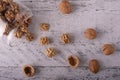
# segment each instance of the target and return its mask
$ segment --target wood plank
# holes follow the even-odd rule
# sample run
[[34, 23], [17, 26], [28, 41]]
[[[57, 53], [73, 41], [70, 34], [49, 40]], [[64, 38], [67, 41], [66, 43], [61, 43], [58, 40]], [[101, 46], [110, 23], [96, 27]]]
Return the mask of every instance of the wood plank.
[[109, 68], [105, 68], [101, 70], [100, 71], [99, 73], [95, 74], [91, 73], [88, 68], [89, 67], [80, 67], [76, 69], [72, 69], [68, 67], [35, 67], [35, 68], [37, 71], [36, 75], [33, 77], [29, 78], [25, 77], [23, 73], [21, 71], [21, 67], [12, 67], [8, 66], [10, 67], [0, 67], [0, 79], [3, 80], [24, 80], [22, 79], [27, 80], [119, 80], [120, 76], [120, 69], [119, 67]]

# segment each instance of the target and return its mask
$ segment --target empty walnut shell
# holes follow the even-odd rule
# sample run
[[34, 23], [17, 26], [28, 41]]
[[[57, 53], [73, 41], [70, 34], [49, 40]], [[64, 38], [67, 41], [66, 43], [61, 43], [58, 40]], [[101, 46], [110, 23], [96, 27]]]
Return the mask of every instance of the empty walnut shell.
[[79, 66], [80, 61], [78, 57], [74, 55], [72, 55], [68, 57], [68, 62], [70, 66], [70, 67], [75, 68]]
[[105, 44], [102, 46], [102, 50], [105, 55], [109, 55], [113, 53], [114, 53], [115, 50], [112, 44]]
[[91, 40], [96, 38], [97, 36], [97, 34], [96, 30], [92, 29], [93, 28], [89, 28], [85, 30], [84, 34], [86, 38]]
[[24, 65], [26, 66], [23, 66], [22, 70], [24, 74], [28, 77], [32, 77], [35, 73], [35, 68], [34, 70], [33, 66], [29, 65]]

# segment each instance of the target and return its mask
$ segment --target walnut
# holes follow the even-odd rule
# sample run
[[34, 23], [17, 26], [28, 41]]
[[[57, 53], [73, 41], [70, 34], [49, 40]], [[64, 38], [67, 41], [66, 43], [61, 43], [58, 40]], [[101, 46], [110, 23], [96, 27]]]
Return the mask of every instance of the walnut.
[[19, 5], [15, 2], [11, 2], [10, 4], [11, 10], [15, 12], [15, 13], [19, 13]]
[[49, 57], [50, 58], [54, 57], [56, 54], [56, 53], [55, 49], [51, 48], [48, 48], [45, 53], [45, 55]]
[[1, 1], [0, 4], [0, 12], [4, 12], [2, 11], [6, 10], [6, 4]]
[[15, 20], [15, 15], [13, 11], [12, 10], [8, 10], [5, 12], [5, 16], [8, 22], [11, 22]]
[[110, 54], [114, 53], [115, 49], [112, 44], [105, 44], [102, 46], [102, 50], [105, 55], [112, 55]]
[[98, 61], [99, 60], [93, 59], [91, 61], [90, 59], [89, 66], [90, 71], [94, 73], [94, 74], [98, 73], [100, 69], [100, 65]]
[[13, 0], [2, 0], [2, 2], [9, 3], [13, 2]]
[[24, 74], [28, 77], [30, 77], [34, 76], [35, 72], [35, 70], [33, 66], [29, 65], [24, 65], [26, 66], [23, 66], [22, 70]]
[[70, 66], [70, 67], [74, 68], [78, 67], [80, 62], [78, 57], [74, 55], [72, 55], [68, 57], [68, 63]]
[[21, 25], [20, 22], [16, 21], [12, 24], [16, 27], [19, 27]]
[[15, 37], [20, 38], [25, 34], [19, 29], [15, 32]]
[[25, 33], [29, 32], [28, 31], [27, 27], [23, 26], [20, 26], [20, 30]]
[[15, 28], [14, 27], [12, 24], [7, 24], [5, 30], [3, 34], [6, 35], [8, 35], [11, 30]]
[[49, 43], [49, 38], [47, 37], [41, 37], [40, 40], [40, 44], [43, 45], [48, 45]]
[[34, 37], [32, 33], [28, 32], [26, 35], [26, 40], [31, 41], [35, 38]]
[[91, 40], [96, 38], [97, 37], [97, 33], [96, 30], [92, 29], [93, 28], [89, 28], [87, 29], [86, 29], [84, 33], [85, 37]]
[[41, 23], [40, 26], [40, 30], [44, 31], [48, 31], [49, 29], [49, 24], [45, 23]]
[[66, 33], [64, 34], [62, 34], [61, 39], [64, 44], [67, 44], [71, 42], [70, 39], [70, 35]]
[[59, 9], [63, 14], [67, 14], [71, 13], [72, 9], [72, 7], [69, 1], [70, 0], [61, 0], [61, 1], [59, 5]]

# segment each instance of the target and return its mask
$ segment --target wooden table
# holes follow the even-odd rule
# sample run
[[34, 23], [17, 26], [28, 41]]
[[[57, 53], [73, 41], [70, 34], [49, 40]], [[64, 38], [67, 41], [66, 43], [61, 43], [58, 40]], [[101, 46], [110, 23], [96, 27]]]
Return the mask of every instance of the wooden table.
[[[120, 64], [119, 60], [120, 54], [119, 55], [120, 43], [120, 36], [119, 32], [120, 26], [119, 28], [120, 22], [120, 0], [69, 0], [72, 4], [73, 8], [73, 12], [72, 13], [68, 15], [64, 15], [60, 13], [58, 8], [58, 4], [60, 0], [19, 0], [33, 11], [33, 21], [31, 25], [30, 24], [30, 29], [36, 36], [35, 40], [32, 42], [27, 42], [24, 38], [19, 40], [13, 38], [10, 42], [8, 46], [5, 41], [1, 41], [0, 44], [0, 64], [1, 62], [0, 71], [0, 80], [120, 80]], [[73, 54], [77, 54], [81, 61], [79, 68], [75, 69], [71, 69], [68, 65], [66, 60], [68, 56]], [[101, 45], [104, 43], [111, 43], [115, 44], [115, 48], [116, 48], [115, 54], [108, 56], [103, 55], [101, 51], [100, 52]], [[88, 61], [93, 58], [95, 58], [99, 60], [101, 65], [101, 69], [99, 73], [95, 74], [91, 73], [88, 68]], [[98, 32], [98, 36], [96, 40], [90, 41], [84, 38], [83, 35], [83, 31], [89, 27], [95, 28]], [[34, 77], [28, 78], [24, 76], [21, 70], [22, 66], [26, 64], [30, 64], [34, 66], [36, 70], [36, 73]], [[58, 51], [58, 53], [56, 57], [52, 59], [50, 59], [44, 55], [44, 51], [45, 51], [47, 47], [55, 47]], [[72, 43], [67, 45], [63, 45], [60, 40], [60, 34], [65, 33], [67, 32], [70, 33], [72, 37]], [[52, 42], [50, 45], [46, 46], [40, 46], [39, 43], [39, 38], [43, 36], [49, 36]], [[48, 32], [44, 32], [39, 30], [39, 24], [44, 22], [50, 24], [50, 29]]]

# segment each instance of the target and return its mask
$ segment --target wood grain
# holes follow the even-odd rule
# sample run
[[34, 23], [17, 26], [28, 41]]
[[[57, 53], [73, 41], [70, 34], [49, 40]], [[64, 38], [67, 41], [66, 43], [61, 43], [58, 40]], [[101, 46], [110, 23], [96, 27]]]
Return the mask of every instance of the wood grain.
[[[0, 80], [119, 80], [120, 76], [120, 68], [114, 66], [120, 66], [120, 53], [119, 55], [120, 47], [120, 36], [119, 32], [120, 18], [120, 0], [69, 0], [72, 4], [73, 8], [73, 12], [69, 15], [64, 15], [60, 13], [58, 9], [58, 5], [60, 0], [20, 0], [21, 2], [32, 10], [33, 14], [33, 21], [30, 27], [30, 30], [34, 33], [36, 37], [34, 41], [29, 43], [24, 38], [19, 40], [14, 38], [14, 37], [10, 40], [10, 44], [8, 45], [6, 40], [1, 39], [0, 42], [0, 61], [1, 65], [0, 70]], [[34, 66], [38, 66], [39, 67], [35, 67], [37, 71], [36, 75], [35, 76], [31, 78], [27, 78], [22, 74], [21, 70], [21, 66], [25, 65], [23, 64], [30, 64]], [[69, 68], [67, 63], [66, 62], [66, 58], [72, 54], [76, 54], [81, 60], [81, 64], [79, 68], [77, 69], [73, 69]], [[90, 72], [87, 66], [88, 66], [88, 60], [95, 58], [99, 60], [101, 65], [101, 71], [97, 74], [95, 75]], [[116, 49], [115, 54], [112, 55], [107, 57], [102, 54], [101, 50], [100, 50], [103, 43], [110, 43], [114, 44]], [[84, 30], [89, 27], [95, 28], [98, 32], [98, 36], [95, 40], [91, 41], [88, 40], [84, 38], [83, 34]], [[55, 58], [51, 59], [47, 58], [44, 54], [44, 50], [45, 51], [47, 47], [54, 47], [58, 50], [58, 54]], [[60, 40], [60, 34], [64, 33], [67, 32], [71, 34], [72, 38], [72, 44], [67, 45], [63, 45]], [[42, 36], [47, 36], [51, 38], [52, 43], [46, 47], [44, 46], [40, 46], [39, 43], [39, 38]], [[43, 32], [39, 30], [39, 24], [44, 22], [50, 24], [50, 30], [47, 32]]]

